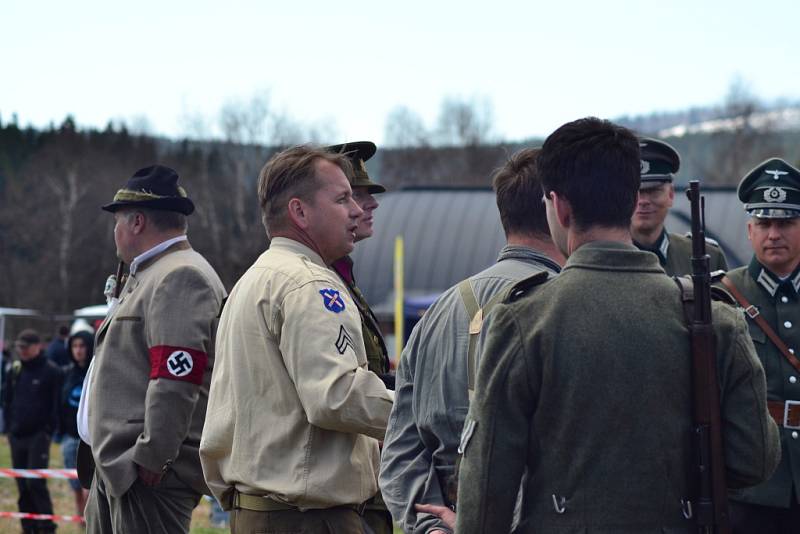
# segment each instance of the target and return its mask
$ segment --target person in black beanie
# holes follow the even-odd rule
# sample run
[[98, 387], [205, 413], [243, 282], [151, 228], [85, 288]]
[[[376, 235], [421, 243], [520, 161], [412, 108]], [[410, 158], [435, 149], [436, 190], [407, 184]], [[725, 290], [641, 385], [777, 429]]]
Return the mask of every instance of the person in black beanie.
[[[58, 366], [45, 357], [40, 336], [35, 330], [25, 329], [18, 335], [15, 345], [20, 360], [13, 362], [11, 369], [6, 375], [3, 390], [3, 406], [13, 467], [19, 469], [40, 469], [49, 467], [49, 450], [52, 436], [58, 425], [58, 408], [62, 374]], [[16, 478], [19, 494], [18, 504], [20, 512], [53, 514], [52, 502], [44, 479], [34, 479]], [[38, 534], [55, 532], [56, 526], [51, 520], [21, 519], [23, 533]]]
[[[70, 336], [68, 345], [72, 362], [64, 370], [64, 376], [60, 398], [59, 421], [59, 434], [61, 441], [61, 447], [65, 468], [72, 469], [76, 467], [77, 452], [80, 438], [77, 427], [77, 415], [80, 398], [88, 368], [93, 355], [94, 345], [94, 339], [92, 333], [85, 331], [78, 331]], [[88, 492], [81, 487], [78, 480], [70, 480], [69, 482], [75, 496], [77, 515], [83, 516]]]

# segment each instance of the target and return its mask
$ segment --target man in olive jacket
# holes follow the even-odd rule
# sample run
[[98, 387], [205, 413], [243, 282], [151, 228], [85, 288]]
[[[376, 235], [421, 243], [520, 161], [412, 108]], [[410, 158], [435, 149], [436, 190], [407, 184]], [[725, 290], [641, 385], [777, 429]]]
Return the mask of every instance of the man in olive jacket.
[[[769, 480], [755, 487], [734, 491], [730, 495], [733, 532], [796, 533], [800, 527], [800, 506], [798, 502], [800, 485], [800, 371], [790, 360], [800, 343], [800, 201], [800, 171], [781, 159], [771, 158], [750, 171], [739, 185], [738, 195], [751, 217], [747, 224], [747, 233], [755, 254], [750, 263], [728, 273], [729, 282], [748, 303], [740, 302], [741, 307], [747, 309], [747, 320], [753, 342], [766, 374], [768, 405], [781, 430], [782, 458], [777, 470]], [[786, 346], [786, 356], [769, 337], [755, 319], [763, 319], [768, 327]]]
[[[683, 515], [691, 496], [692, 435], [691, 360], [688, 332], [679, 290], [652, 254], [640, 251], [632, 244], [629, 228], [639, 186], [639, 149], [636, 137], [629, 130], [591, 117], [566, 124], [548, 137], [537, 160], [552, 237], [568, 259], [560, 276], [533, 289], [522, 283], [492, 314], [480, 362], [476, 391], [461, 439], [462, 460], [458, 494], [457, 533], [508, 533], [522, 472], [528, 470], [517, 532], [693, 532], [697, 527]], [[767, 413], [764, 376], [740, 313], [730, 306], [719, 304], [713, 306], [721, 397], [727, 480], [732, 488], [755, 484], [769, 477], [780, 458], [777, 428]]]

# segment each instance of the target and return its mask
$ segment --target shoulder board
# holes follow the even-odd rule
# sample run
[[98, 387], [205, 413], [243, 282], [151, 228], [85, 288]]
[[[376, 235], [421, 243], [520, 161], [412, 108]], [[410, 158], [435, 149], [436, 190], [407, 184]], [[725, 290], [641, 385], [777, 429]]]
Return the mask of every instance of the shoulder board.
[[[709, 244], [710, 244], [719, 248], [720, 246], [719, 242], [718, 241], [714, 239], [709, 237], [705, 237], [705, 241]], [[691, 232], [685, 232], [684, 237], [691, 239], [692, 235]]]
[[732, 295], [725, 288], [715, 285], [711, 285], [711, 295], [712, 301], [722, 302], [732, 306], [737, 306], [736, 301]]
[[549, 277], [549, 273], [545, 271], [542, 271], [519, 281], [514, 284], [507, 290], [507, 294], [504, 300], [507, 303], [514, 302], [529, 292], [533, 288], [545, 282]]

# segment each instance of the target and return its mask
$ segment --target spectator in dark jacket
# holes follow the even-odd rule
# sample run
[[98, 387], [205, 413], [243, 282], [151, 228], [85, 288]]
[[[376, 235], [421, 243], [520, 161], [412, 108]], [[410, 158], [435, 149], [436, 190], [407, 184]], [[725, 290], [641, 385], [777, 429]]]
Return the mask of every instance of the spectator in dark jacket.
[[69, 334], [69, 327], [65, 325], [61, 325], [58, 330], [56, 335], [48, 345], [45, 351], [45, 356], [60, 367], [64, 367], [70, 365], [71, 361], [68, 342]]
[[[47, 359], [43, 352], [41, 338], [35, 330], [27, 329], [20, 333], [15, 343], [19, 358], [7, 373], [3, 391], [3, 405], [13, 467], [20, 469], [40, 469], [49, 467], [49, 449], [52, 436], [57, 427], [61, 384], [61, 371], [57, 365]], [[20, 512], [52, 514], [53, 508], [45, 479], [16, 479], [19, 492], [18, 506]], [[54, 533], [56, 526], [51, 520], [21, 519], [23, 532], [30, 534]]]
[[[59, 424], [59, 434], [65, 469], [75, 469], [79, 439], [77, 428], [77, 412], [85, 377], [93, 354], [94, 342], [93, 335], [87, 331], [78, 331], [68, 338], [71, 357], [71, 362], [64, 370], [64, 376], [60, 399]], [[74, 492], [77, 514], [82, 516], [85, 508], [88, 491], [81, 488], [79, 481], [75, 479], [69, 481], [71, 487]]]

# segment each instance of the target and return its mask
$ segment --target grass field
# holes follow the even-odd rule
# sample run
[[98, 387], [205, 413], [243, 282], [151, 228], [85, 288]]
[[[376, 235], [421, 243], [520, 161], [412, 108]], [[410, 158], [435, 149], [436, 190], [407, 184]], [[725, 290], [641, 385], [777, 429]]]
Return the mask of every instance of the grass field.
[[[48, 486], [54, 506], [54, 513], [60, 515], [75, 515], [73, 495], [67, 480], [48, 480]], [[210, 523], [210, 504], [202, 498], [200, 503], [194, 511], [192, 521], [191, 534], [222, 534], [229, 533], [229, 529], [211, 528]], [[15, 481], [9, 478], [0, 478], [0, 511], [17, 511], [17, 489]], [[0, 518], [0, 534], [21, 533], [19, 519], [12, 519]], [[10, 450], [5, 436], [0, 436], [0, 467], [11, 467]], [[58, 534], [77, 534], [85, 532], [82, 524], [59, 522]], [[50, 468], [63, 468], [62, 456], [60, 447], [55, 444], [51, 446]], [[395, 534], [403, 534], [399, 529], [395, 529]]]
[[[75, 515], [74, 499], [70, 486], [66, 480], [48, 480], [48, 486], [54, 506], [54, 513], [60, 515]], [[211, 528], [209, 519], [210, 513], [210, 504], [203, 498], [193, 514], [191, 534], [220, 534], [229, 533], [228, 529]], [[8, 478], [0, 478], [0, 511], [17, 511], [17, 499], [18, 495], [15, 480]], [[21, 533], [19, 519], [0, 518], [0, 534]], [[0, 467], [11, 467], [10, 450], [6, 436], [0, 436]], [[58, 534], [77, 534], [85, 532], [82, 524], [64, 522], [59, 524]], [[63, 468], [62, 454], [59, 446], [54, 444], [51, 447], [50, 468]]]

